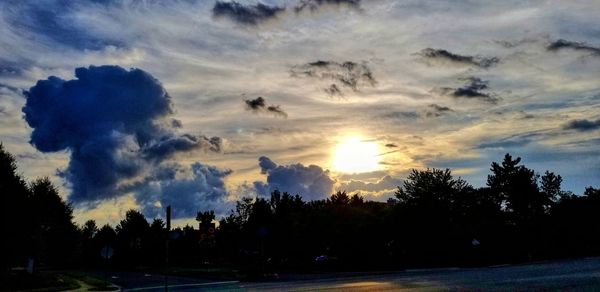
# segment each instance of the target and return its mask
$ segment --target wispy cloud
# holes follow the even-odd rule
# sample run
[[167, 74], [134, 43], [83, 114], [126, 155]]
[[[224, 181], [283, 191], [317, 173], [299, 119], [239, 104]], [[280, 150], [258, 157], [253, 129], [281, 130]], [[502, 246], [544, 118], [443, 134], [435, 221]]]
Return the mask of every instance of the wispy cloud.
[[431, 64], [447, 64], [460, 65], [473, 66], [481, 68], [488, 68], [493, 66], [497, 64], [500, 60], [496, 57], [490, 57], [472, 56], [455, 54], [443, 49], [426, 48], [417, 54], [428, 63]]
[[465, 83], [462, 87], [453, 88], [447, 87], [439, 88], [439, 90], [443, 95], [450, 96], [456, 98], [474, 99], [483, 101], [491, 103], [497, 103], [499, 99], [493, 94], [487, 92], [489, 88], [488, 84], [489, 82], [480, 78], [476, 77], [469, 77], [463, 79]]
[[592, 46], [587, 44], [583, 42], [577, 42], [560, 39], [550, 43], [547, 47], [547, 51], [556, 51], [568, 49], [578, 51], [587, 52], [593, 54], [591, 55], [600, 56], [600, 47]]
[[328, 5], [329, 6], [345, 6], [358, 9], [360, 5], [361, 0], [300, 0], [300, 2], [296, 5], [295, 10], [296, 12], [300, 12], [304, 10], [308, 9], [312, 11], [318, 10], [320, 7]]
[[320, 61], [311, 62], [306, 64], [293, 66], [291, 72], [293, 77], [304, 77], [322, 80], [329, 80], [337, 82], [323, 89], [331, 95], [341, 94], [340, 86], [348, 88], [356, 92], [366, 86], [373, 87], [378, 83], [371, 70], [366, 63], [358, 63], [350, 61], [346, 61], [341, 63], [333, 61], [328, 61], [318, 60]]
[[445, 113], [454, 111], [450, 108], [445, 106], [441, 106], [437, 104], [430, 104], [429, 106], [428, 104], [428, 109], [426, 112], [426, 116], [429, 117], [438, 117], [444, 114]]

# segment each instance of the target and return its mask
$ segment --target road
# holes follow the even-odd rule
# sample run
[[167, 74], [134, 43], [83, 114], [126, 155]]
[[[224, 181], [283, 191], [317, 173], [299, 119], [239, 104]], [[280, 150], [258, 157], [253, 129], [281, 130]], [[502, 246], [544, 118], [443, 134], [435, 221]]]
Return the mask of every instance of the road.
[[[239, 282], [235, 281], [217, 282], [203, 281], [186, 278], [172, 278], [172, 291], [313, 291], [418, 291], [526, 291], [536, 290], [553, 291], [557, 290], [580, 291], [600, 291], [600, 258], [590, 258], [586, 259], [529, 264], [463, 269], [458, 268], [423, 270], [410, 270], [397, 272], [358, 274], [315, 275], [311, 277], [291, 277], [296, 280], [282, 280], [266, 282]], [[123, 282], [120, 286], [129, 291], [164, 291], [164, 278], [157, 276], [147, 276], [151, 281], [135, 280], [130, 283], [137, 283], [135, 287]]]

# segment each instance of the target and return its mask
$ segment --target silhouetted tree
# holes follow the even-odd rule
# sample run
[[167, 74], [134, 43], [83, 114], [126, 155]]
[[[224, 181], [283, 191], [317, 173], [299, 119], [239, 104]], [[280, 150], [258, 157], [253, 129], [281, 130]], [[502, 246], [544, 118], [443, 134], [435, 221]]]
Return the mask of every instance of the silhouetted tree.
[[38, 246], [37, 245], [38, 256], [42, 262], [54, 265], [62, 265], [70, 263], [73, 259], [73, 252], [77, 244], [77, 228], [73, 221], [72, 208], [62, 200], [57, 191], [48, 178], [43, 178], [35, 181], [30, 185], [31, 193], [31, 197], [30, 202], [34, 220], [36, 227], [34, 233]]
[[114, 249], [117, 248], [117, 232], [108, 224], [104, 224], [98, 231], [94, 237], [94, 247], [95, 245], [94, 255], [96, 259], [100, 259], [100, 252], [103, 247], [109, 247]]
[[99, 230], [94, 220], [87, 220], [81, 228], [80, 230], [81, 238], [81, 243], [83, 254], [83, 263], [87, 265], [94, 265], [97, 261], [97, 254], [98, 246], [95, 246], [94, 238]]
[[2, 231], [5, 251], [2, 256], [3, 259], [2, 276], [5, 276], [7, 271], [10, 267], [15, 265], [24, 266], [27, 264], [27, 258], [31, 256], [34, 248], [33, 244], [33, 230], [35, 224], [32, 220], [31, 209], [29, 205], [29, 200], [30, 194], [25, 181], [17, 172], [17, 166], [14, 157], [4, 149], [3, 143], [0, 143], [0, 193], [2, 209]]
[[452, 260], [452, 249], [456, 250], [466, 239], [460, 238], [461, 233], [455, 232], [458, 228], [453, 217], [454, 204], [462, 193], [472, 190], [472, 187], [460, 178], [454, 179], [449, 169], [443, 170], [434, 168], [422, 171], [414, 170], [409, 174], [402, 187], [398, 187], [396, 195], [399, 201], [398, 210], [401, 222], [402, 234], [410, 234], [409, 238], [397, 238], [396, 240], [403, 242], [402, 252], [407, 257], [403, 260], [411, 262], [419, 262], [429, 264], [448, 262]]
[[[506, 154], [502, 163], [500, 164], [493, 162], [491, 168], [492, 174], [488, 175], [488, 185], [494, 194], [502, 198], [505, 209], [509, 216], [509, 223], [513, 225], [512, 230], [516, 233], [510, 237], [514, 239], [510, 245], [514, 255], [523, 254], [520, 256], [530, 259], [538, 256], [544, 252], [543, 239], [547, 232], [544, 228], [553, 200], [555, 186], [548, 185], [548, 192], [540, 191], [538, 185], [538, 175], [532, 170], [523, 165], [519, 165], [521, 158], [513, 159], [510, 154]], [[558, 182], [558, 178], [554, 178], [548, 173], [547, 178], [548, 183], [555, 184]]]
[[562, 177], [560, 175], [556, 175], [552, 172], [546, 171], [541, 178], [541, 183], [540, 188], [545, 197], [550, 199], [553, 202], [559, 201], [557, 200], [564, 195], [561, 188], [562, 181]]
[[552, 194], [539, 192], [537, 181], [538, 177], [533, 170], [529, 169], [522, 165], [519, 165], [521, 158], [514, 159], [507, 153], [501, 165], [493, 161], [491, 169], [492, 174], [488, 176], [488, 185], [493, 192], [504, 200], [507, 210], [513, 215], [512, 217], [516, 224], [526, 222], [537, 216], [544, 214], [548, 209], [552, 202]]
[[131, 209], [127, 211], [124, 219], [116, 226], [115, 230], [117, 234], [119, 254], [115, 254], [115, 257], [118, 256], [122, 262], [129, 264], [140, 264], [149, 259], [143, 256], [146, 254], [148, 235], [150, 226], [143, 214], [136, 210]]
[[329, 198], [326, 200], [332, 204], [337, 205], [345, 205], [349, 204], [350, 200], [350, 198], [345, 191], [338, 191]]
[[198, 212], [196, 217], [196, 221], [197, 221], [203, 226], [209, 226], [211, 222], [215, 219], [215, 215], [213, 210], [209, 210], [211, 211]]

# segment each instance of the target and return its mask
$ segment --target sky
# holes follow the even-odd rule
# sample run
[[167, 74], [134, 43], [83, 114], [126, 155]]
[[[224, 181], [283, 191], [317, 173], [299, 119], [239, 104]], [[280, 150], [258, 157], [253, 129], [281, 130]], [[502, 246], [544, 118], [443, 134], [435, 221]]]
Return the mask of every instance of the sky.
[[299, 195], [308, 200], [323, 199], [337, 190], [358, 193], [371, 200], [386, 201], [412, 169], [447, 168], [477, 187], [484, 186], [491, 162], [501, 160], [506, 152], [522, 158], [525, 165], [541, 173], [550, 170], [563, 176], [563, 188], [580, 195], [586, 187], [600, 185], [600, 17], [600, 3], [593, 1], [265, 0], [261, 1], [163, 0], [97, 1], [4, 1], [0, 2], [0, 141], [17, 159], [20, 173], [29, 178], [48, 176], [59, 188], [63, 197], [73, 205], [77, 222], [94, 219], [99, 223], [116, 223], [128, 208], [140, 209], [149, 218], [163, 216], [165, 206], [172, 205], [176, 224], [192, 223], [197, 211], [213, 209], [221, 216], [227, 214], [241, 197], [266, 196], [275, 189]]

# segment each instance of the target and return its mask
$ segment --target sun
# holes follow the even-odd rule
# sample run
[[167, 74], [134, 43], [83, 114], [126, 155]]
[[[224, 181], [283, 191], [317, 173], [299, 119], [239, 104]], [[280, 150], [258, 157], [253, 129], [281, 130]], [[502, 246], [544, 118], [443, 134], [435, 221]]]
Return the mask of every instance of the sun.
[[346, 139], [336, 146], [333, 154], [332, 167], [336, 172], [351, 173], [359, 173], [375, 171], [380, 169], [380, 153], [378, 143], [371, 141], [365, 141], [355, 136]]

